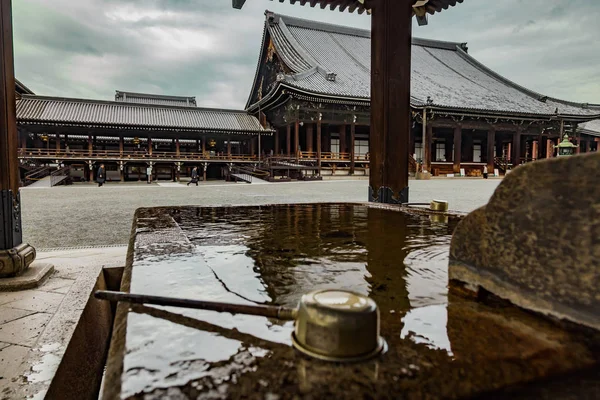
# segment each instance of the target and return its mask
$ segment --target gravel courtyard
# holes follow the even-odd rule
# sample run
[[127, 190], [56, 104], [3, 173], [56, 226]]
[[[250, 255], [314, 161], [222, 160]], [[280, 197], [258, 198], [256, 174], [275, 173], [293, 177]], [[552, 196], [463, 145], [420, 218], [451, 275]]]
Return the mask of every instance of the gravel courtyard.
[[[24, 188], [21, 193], [23, 207], [22, 211], [24, 234], [24, 240], [39, 249], [81, 246], [91, 246], [127, 244], [134, 212], [139, 207], [183, 205], [254, 205], [278, 203], [329, 202], [361, 202], [367, 199], [368, 180], [334, 180], [333, 181], [268, 184], [256, 184], [209, 182], [198, 187], [173, 184], [108, 184], [100, 188], [94, 185], [78, 185], [38, 189]], [[428, 202], [432, 199], [448, 200], [451, 210], [467, 212], [485, 204], [499, 183], [498, 179], [435, 179], [427, 181], [410, 180], [410, 202]]]

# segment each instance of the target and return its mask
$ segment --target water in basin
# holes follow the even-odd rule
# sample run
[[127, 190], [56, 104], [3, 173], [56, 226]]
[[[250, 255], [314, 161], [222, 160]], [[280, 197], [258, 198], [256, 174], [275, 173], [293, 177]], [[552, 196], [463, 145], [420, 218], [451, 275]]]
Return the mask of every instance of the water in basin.
[[[459, 219], [453, 218], [439, 220], [420, 215], [355, 204], [316, 204], [249, 207], [147, 209], [138, 213], [137, 234], [129, 288], [130, 292], [250, 304], [255, 303], [295, 306], [303, 293], [320, 288], [344, 288], [367, 295], [376, 300], [381, 312], [381, 332], [391, 347], [386, 355], [364, 364], [342, 365], [308, 359], [293, 350], [290, 337], [294, 324], [261, 317], [152, 306], [133, 306], [128, 314], [121, 391], [121, 398], [160, 398], [166, 396], [186, 398], [234, 398], [238, 397], [287, 398], [310, 393], [317, 399], [329, 396], [353, 398], [402, 390], [415, 396], [444, 397], [466, 395], [545, 374], [563, 354], [579, 354], [581, 363], [591, 362], [587, 349], [547, 322], [513, 308], [498, 310], [464, 299], [448, 295], [447, 260], [451, 234]], [[536, 359], [536, 370], [531, 370], [531, 358]], [[496, 362], [494, 369], [486, 367], [492, 359]], [[144, 240], [144, 231], [154, 234]], [[169, 240], [159, 239], [164, 231]]]

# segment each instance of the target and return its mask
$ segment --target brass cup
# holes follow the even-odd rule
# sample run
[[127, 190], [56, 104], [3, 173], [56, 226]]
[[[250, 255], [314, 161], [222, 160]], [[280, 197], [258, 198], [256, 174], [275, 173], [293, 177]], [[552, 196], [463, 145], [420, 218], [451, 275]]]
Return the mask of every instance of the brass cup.
[[354, 362], [367, 360], [387, 350], [387, 345], [385, 341], [379, 334], [379, 311], [375, 302], [366, 296], [343, 290], [319, 290], [304, 295], [300, 301], [295, 326], [295, 330], [292, 336], [293, 346], [301, 352], [311, 357], [327, 361], [344, 362]]
[[447, 212], [448, 210], [448, 202], [443, 200], [432, 200], [430, 203], [430, 210], [435, 211], [443, 212]]

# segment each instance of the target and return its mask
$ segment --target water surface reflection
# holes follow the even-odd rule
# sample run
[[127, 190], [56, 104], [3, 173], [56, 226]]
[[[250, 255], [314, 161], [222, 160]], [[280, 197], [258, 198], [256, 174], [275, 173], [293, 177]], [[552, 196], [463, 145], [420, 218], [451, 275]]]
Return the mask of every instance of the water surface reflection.
[[[427, 216], [352, 204], [313, 204], [227, 208], [180, 208], [150, 209], [138, 215], [136, 250], [131, 268], [131, 292], [250, 304], [255, 303], [295, 306], [302, 294], [319, 288], [344, 288], [370, 296], [378, 303], [381, 313], [381, 332], [390, 344], [390, 352], [379, 359], [361, 365], [347, 366], [322, 363], [299, 356], [290, 345], [293, 323], [260, 317], [163, 307], [133, 307], [127, 315], [126, 347], [120, 393], [122, 398], [159, 398], [167, 396], [181, 398], [227, 398], [254, 394], [260, 397], [318, 391], [314, 397], [362, 397], [366, 393], [387, 393], [402, 382], [401, 389], [419, 396], [447, 397], [495, 387], [502, 382], [517, 382], [556, 368], [555, 359], [535, 368], [519, 359], [518, 352], [533, 358], [550, 348], [557, 354], [581, 353], [577, 363], [587, 363], [585, 348], [570, 345], [567, 337], [550, 326], [522, 313], [505, 319], [490, 309], [458, 299], [447, 299], [447, 256], [452, 232], [458, 221], [452, 218], [441, 222]], [[490, 344], [499, 342], [506, 345], [489, 352]], [[468, 374], [471, 383], [456, 386]], [[495, 361], [487, 364], [490, 354]]]

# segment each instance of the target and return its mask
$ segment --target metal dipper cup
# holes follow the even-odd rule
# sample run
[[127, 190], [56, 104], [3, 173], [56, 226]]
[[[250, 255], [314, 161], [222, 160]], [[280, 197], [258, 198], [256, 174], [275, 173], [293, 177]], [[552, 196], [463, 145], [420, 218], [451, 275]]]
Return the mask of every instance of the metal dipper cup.
[[302, 296], [297, 309], [278, 306], [256, 305], [246, 305], [135, 294], [112, 291], [97, 291], [94, 296], [99, 299], [140, 304], [149, 304], [208, 310], [238, 314], [255, 315], [295, 321], [295, 329], [292, 335], [293, 346], [299, 351], [311, 357], [327, 361], [344, 362], [354, 362], [367, 360], [385, 351], [387, 347], [385, 340], [379, 334], [379, 311], [375, 302], [367, 297], [350, 291], [325, 289], [311, 292]]

